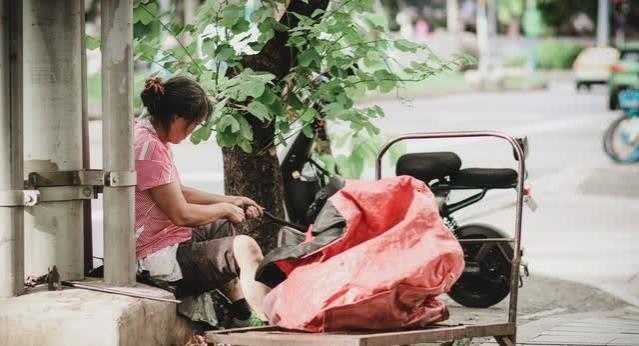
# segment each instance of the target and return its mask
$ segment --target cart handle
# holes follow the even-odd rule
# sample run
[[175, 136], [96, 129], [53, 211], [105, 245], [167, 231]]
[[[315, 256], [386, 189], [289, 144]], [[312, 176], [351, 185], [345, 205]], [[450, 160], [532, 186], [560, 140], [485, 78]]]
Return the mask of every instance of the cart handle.
[[510, 296], [508, 320], [512, 323], [516, 323], [518, 291], [518, 285], [521, 250], [520, 242], [521, 238], [525, 171], [525, 155], [524, 150], [515, 138], [502, 132], [492, 131], [455, 131], [453, 132], [442, 132], [416, 133], [401, 135], [394, 138], [389, 141], [382, 147], [377, 156], [375, 168], [375, 174], [376, 180], [381, 179], [382, 168], [381, 163], [383, 157], [390, 147], [396, 143], [402, 141], [414, 139], [429, 139], [462, 138], [491, 137], [500, 138], [508, 142], [512, 146], [518, 165], [518, 180], [516, 189], [517, 193], [516, 207], [514, 253], [511, 271]]

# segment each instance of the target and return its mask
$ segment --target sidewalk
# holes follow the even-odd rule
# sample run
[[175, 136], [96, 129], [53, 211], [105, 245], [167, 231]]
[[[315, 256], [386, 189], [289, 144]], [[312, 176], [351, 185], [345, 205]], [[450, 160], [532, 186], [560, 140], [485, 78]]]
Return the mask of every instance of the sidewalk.
[[[568, 314], [549, 317], [520, 326], [518, 332], [518, 345], [599, 345], [634, 346], [639, 345], [639, 309], [634, 306], [621, 309], [603, 312], [593, 312], [574, 314]], [[486, 343], [482, 345], [496, 345], [496, 343]]]
[[[617, 166], [605, 160], [597, 160], [581, 167], [570, 167], [561, 172], [533, 181], [533, 193], [540, 203], [540, 209], [534, 214], [526, 211], [523, 244], [525, 251], [524, 259], [528, 261], [532, 273], [548, 276], [548, 283], [538, 285], [538, 277], [531, 277], [520, 291], [517, 345], [639, 345], [639, 255], [636, 250], [639, 239], [639, 230], [635, 218], [639, 213], [639, 166]], [[496, 224], [508, 230], [507, 221], [512, 218], [512, 195], [505, 195], [492, 200], [506, 209], [475, 216], [490, 224]], [[527, 313], [532, 295], [546, 303], [553, 302], [554, 306], [531, 314]], [[492, 340], [473, 340], [472, 345], [498, 345]], [[562, 278], [570, 281], [556, 280], [550, 278]]]

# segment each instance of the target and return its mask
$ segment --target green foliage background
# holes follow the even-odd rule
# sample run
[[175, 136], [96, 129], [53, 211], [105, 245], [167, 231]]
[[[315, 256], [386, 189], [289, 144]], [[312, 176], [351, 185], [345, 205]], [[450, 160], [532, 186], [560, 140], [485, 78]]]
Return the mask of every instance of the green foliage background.
[[[326, 10], [318, 9], [310, 16], [290, 13], [299, 19], [299, 25], [291, 27], [274, 19], [277, 6], [286, 2], [282, 0], [255, 1], [255, 8], [247, 8], [246, 3], [217, 0], [206, 0], [197, 11], [195, 23], [186, 26], [176, 18], [172, 9], [163, 13], [155, 0], [136, 0], [134, 4], [135, 58], [169, 71], [173, 75], [186, 75], [198, 81], [214, 101], [215, 109], [210, 121], [192, 134], [191, 141], [195, 144], [214, 138], [221, 147], [238, 147], [248, 153], [262, 153], [286, 141], [299, 131], [310, 137], [313, 133], [313, 122], [320, 120], [348, 126], [350, 133], [337, 141], [339, 145], [350, 146], [350, 156], [320, 157], [329, 170], [337, 163], [345, 176], [355, 178], [361, 175], [364, 165], [373, 161], [374, 155], [386, 138], [372, 121], [385, 115], [379, 106], [360, 107], [354, 102], [372, 92], [387, 93], [406, 83], [419, 81], [470, 61], [468, 56], [459, 56], [445, 62], [423, 45], [400, 39], [395, 39], [388, 35], [386, 17], [375, 11], [374, 0], [331, 0]], [[246, 56], [258, 54], [277, 31], [288, 32], [287, 46], [299, 51], [286, 75], [281, 79], [267, 71], [255, 71], [242, 65]], [[261, 148], [254, 146], [255, 128], [248, 122], [250, 116], [265, 124], [273, 124], [275, 128], [273, 142]], [[409, 53], [421, 58], [405, 65], [395, 58], [393, 52]], [[88, 38], [87, 43], [95, 46], [94, 38]], [[173, 41], [173, 45], [166, 45], [167, 37]]]

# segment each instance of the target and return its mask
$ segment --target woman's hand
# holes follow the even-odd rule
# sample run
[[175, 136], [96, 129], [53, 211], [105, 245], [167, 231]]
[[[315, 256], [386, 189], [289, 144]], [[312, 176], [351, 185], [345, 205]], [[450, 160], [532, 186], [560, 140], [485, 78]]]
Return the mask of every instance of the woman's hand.
[[234, 224], [238, 224], [244, 222], [246, 216], [243, 208], [233, 204], [229, 203], [223, 203], [225, 202], [219, 204], [219, 206], [222, 210], [224, 217]]
[[256, 202], [251, 199], [247, 197], [239, 196], [231, 196], [231, 203], [238, 207], [243, 208], [246, 212], [246, 218], [251, 219], [261, 218], [263, 215], [263, 207], [259, 206]]

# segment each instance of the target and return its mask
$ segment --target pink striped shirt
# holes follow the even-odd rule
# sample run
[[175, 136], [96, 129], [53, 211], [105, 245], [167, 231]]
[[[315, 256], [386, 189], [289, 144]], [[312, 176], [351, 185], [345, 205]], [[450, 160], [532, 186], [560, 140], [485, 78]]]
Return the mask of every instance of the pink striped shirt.
[[178, 226], [172, 223], [168, 217], [160, 208], [151, 196], [149, 189], [174, 182], [180, 181], [168, 144], [162, 143], [152, 126], [141, 122], [135, 121], [134, 133], [135, 137], [135, 162], [137, 174], [137, 183], [135, 191], [135, 225], [136, 247], [136, 259], [141, 259], [166, 247], [189, 240], [192, 232], [191, 228]]

